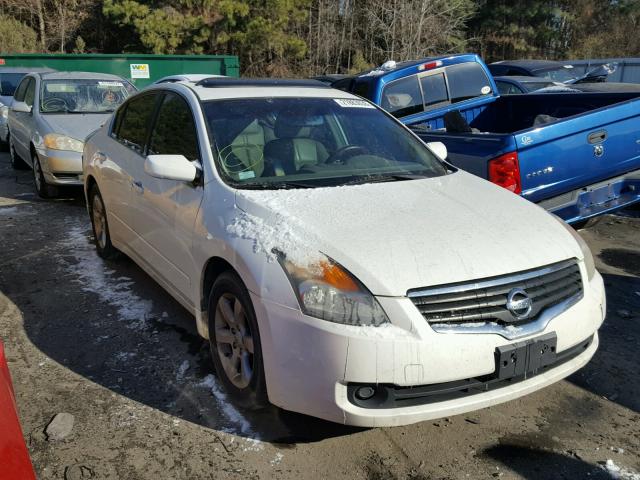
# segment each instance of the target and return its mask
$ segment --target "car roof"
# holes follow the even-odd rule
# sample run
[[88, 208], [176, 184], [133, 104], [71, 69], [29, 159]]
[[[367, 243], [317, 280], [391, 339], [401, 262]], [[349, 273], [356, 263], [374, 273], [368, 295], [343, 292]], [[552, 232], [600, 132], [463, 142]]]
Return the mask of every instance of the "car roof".
[[24, 74], [32, 73], [36, 73], [55, 72], [55, 70], [53, 69], [41, 67], [26, 67], [0, 66], [0, 73], [26, 73]]
[[225, 99], [248, 98], [289, 97], [304, 98], [345, 98], [363, 100], [359, 97], [345, 91], [334, 89], [318, 80], [272, 79], [241, 79], [225, 77], [221, 78], [210, 78], [196, 83], [188, 82], [154, 84], [145, 90], [164, 88], [187, 88], [194, 92], [202, 101]]
[[121, 77], [116, 75], [105, 73], [88, 72], [78, 71], [65, 71], [57, 72], [56, 71], [52, 72], [40, 73], [41, 78], [49, 80], [54, 80], [58, 79], [62, 80], [71, 79], [76, 79], [80, 80], [85, 79], [100, 79], [115, 80], [120, 81], [125, 80]]
[[176, 82], [182, 81], [193, 82], [197, 82], [203, 80], [207, 78], [226, 78], [222, 75], [208, 74], [177, 74], [163, 77], [155, 81], [154, 83], [159, 83], [175, 81]]
[[547, 68], [560, 67], [567, 64], [567, 63], [549, 60], [534, 60], [526, 59], [524, 60], [507, 60], [499, 61], [491, 63], [491, 65], [506, 65], [523, 68], [531, 70], [539, 70]]

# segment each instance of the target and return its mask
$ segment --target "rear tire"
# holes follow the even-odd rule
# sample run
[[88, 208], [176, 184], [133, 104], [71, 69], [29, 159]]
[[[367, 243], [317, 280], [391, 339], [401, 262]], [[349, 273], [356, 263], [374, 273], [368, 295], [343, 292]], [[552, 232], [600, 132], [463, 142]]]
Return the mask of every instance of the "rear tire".
[[120, 251], [114, 247], [111, 241], [105, 205], [97, 185], [93, 185], [90, 190], [89, 195], [89, 208], [94, 239], [97, 252], [100, 257], [107, 260], [112, 260], [117, 259], [120, 255]]
[[238, 405], [253, 410], [264, 408], [269, 404], [267, 394], [259, 330], [251, 299], [245, 286], [237, 274], [229, 271], [220, 275], [216, 280], [210, 292], [208, 307], [209, 340], [212, 358], [217, 375], [225, 389]]
[[29, 166], [19, 156], [15, 150], [11, 136], [9, 136], [9, 139], [8, 146], [9, 144], [10, 162], [11, 165], [14, 170], [28, 170]]
[[39, 159], [36, 153], [34, 153], [32, 158], [34, 185], [37, 192], [40, 197], [46, 199], [54, 198], [58, 193], [58, 189], [54, 186], [51, 185], [46, 182]]

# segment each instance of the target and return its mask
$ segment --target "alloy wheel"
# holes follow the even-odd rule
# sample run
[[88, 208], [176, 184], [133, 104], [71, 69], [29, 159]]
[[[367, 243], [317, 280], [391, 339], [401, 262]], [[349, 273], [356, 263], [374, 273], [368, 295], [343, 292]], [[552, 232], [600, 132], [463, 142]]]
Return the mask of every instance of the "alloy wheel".
[[248, 387], [253, 377], [254, 363], [254, 348], [253, 337], [245, 311], [240, 300], [234, 294], [226, 293], [220, 297], [216, 306], [214, 321], [215, 337], [218, 355], [225, 373], [230, 382], [237, 388], [242, 389]]
[[93, 200], [92, 209], [92, 215], [96, 240], [100, 248], [102, 249], [106, 248], [107, 236], [106, 219], [104, 206], [100, 195], [95, 195]]

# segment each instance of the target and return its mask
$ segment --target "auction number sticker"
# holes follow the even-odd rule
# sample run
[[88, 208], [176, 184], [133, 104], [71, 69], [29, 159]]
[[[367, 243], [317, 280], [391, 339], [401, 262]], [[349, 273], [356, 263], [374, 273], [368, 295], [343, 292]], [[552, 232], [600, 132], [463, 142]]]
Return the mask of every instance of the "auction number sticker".
[[99, 81], [98, 84], [99, 86], [104, 87], [121, 87], [125, 86], [120, 82], [114, 81]]
[[376, 108], [368, 102], [364, 100], [354, 99], [334, 99], [335, 102], [342, 107], [351, 108]]
[[148, 64], [130, 64], [130, 77], [133, 79], [150, 79], [150, 70]]

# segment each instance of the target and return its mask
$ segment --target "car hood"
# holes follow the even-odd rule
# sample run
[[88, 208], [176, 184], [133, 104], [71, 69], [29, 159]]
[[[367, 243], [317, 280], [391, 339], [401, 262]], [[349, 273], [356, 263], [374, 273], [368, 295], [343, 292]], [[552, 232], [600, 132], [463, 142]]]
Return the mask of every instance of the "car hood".
[[256, 191], [252, 190], [236, 190], [236, 204], [243, 214], [257, 224], [257, 228], [244, 228], [240, 235], [254, 237], [254, 251], [268, 254], [275, 248], [287, 254], [291, 251], [321, 252], [335, 260], [357, 277], [376, 296], [404, 296], [409, 289], [473, 280], [535, 268], [574, 257], [582, 258], [581, 250], [566, 228], [541, 208], [508, 191], [460, 170], [453, 174], [436, 178], [328, 188]]
[[108, 120], [112, 114], [111, 113], [101, 114], [45, 114], [40, 117], [45, 127], [41, 133], [44, 135], [48, 133], [56, 133], [68, 136], [79, 140], [84, 141], [89, 134], [96, 130]]

